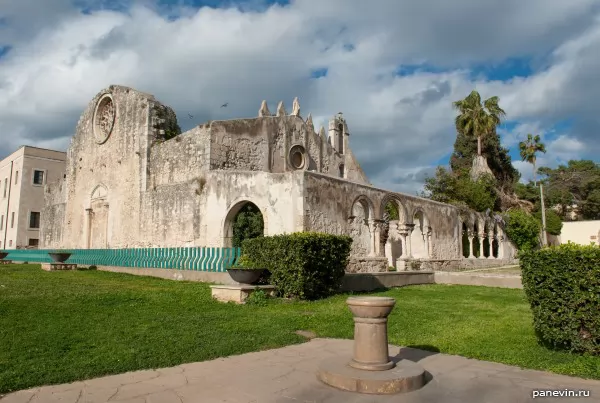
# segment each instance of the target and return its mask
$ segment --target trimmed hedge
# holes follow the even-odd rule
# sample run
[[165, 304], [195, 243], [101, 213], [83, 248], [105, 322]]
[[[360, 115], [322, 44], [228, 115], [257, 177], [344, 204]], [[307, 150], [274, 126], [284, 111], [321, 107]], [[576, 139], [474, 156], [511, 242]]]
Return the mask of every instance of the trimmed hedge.
[[345, 236], [306, 232], [256, 238], [244, 240], [242, 244], [242, 255], [256, 268], [266, 268], [270, 273], [270, 284], [276, 286], [278, 294], [283, 297], [313, 300], [330, 296], [339, 291], [348, 261], [352, 242], [352, 238]]
[[538, 338], [541, 343], [553, 348], [600, 355], [600, 248], [596, 246], [581, 246], [570, 243], [565, 245], [534, 251], [519, 252], [523, 286], [533, 314], [534, 327]]

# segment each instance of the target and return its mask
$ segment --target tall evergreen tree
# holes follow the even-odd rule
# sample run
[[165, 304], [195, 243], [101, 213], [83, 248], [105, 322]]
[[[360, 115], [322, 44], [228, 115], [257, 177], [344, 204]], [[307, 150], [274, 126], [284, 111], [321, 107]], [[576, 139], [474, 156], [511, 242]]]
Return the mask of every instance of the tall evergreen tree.
[[[508, 148], [503, 148], [500, 142], [500, 136], [494, 131], [482, 139], [482, 154], [486, 157], [488, 165], [498, 183], [498, 187], [507, 192], [512, 191], [515, 184], [520, 180], [520, 173], [513, 167]], [[453, 172], [459, 176], [468, 176], [474, 158], [477, 154], [477, 143], [470, 137], [462, 133], [458, 133], [454, 145], [454, 151], [450, 159], [450, 165]]]

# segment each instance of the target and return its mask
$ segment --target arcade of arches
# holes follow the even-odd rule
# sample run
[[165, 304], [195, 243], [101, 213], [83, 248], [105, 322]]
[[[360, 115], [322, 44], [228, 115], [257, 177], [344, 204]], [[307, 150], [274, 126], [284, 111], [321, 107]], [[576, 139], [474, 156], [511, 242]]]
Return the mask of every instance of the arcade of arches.
[[[389, 266], [393, 267], [399, 270], [404, 270], [408, 267], [406, 263], [412, 261], [422, 261], [420, 262], [447, 260], [441, 256], [436, 256], [435, 250], [436, 228], [430, 221], [426, 212], [420, 207], [415, 207], [410, 211], [399, 198], [389, 194], [384, 199], [380, 209], [382, 218], [377, 218], [375, 205], [368, 197], [360, 196], [354, 201], [348, 220], [350, 228], [349, 234], [353, 239], [353, 253], [374, 258], [386, 258]], [[460, 229], [455, 232], [463, 236], [457, 236], [458, 240], [463, 245], [458, 245], [464, 261], [471, 260], [470, 266], [479, 266], [474, 260], [485, 259], [502, 259], [505, 239], [501, 228], [490, 220], [482, 217], [460, 219]]]

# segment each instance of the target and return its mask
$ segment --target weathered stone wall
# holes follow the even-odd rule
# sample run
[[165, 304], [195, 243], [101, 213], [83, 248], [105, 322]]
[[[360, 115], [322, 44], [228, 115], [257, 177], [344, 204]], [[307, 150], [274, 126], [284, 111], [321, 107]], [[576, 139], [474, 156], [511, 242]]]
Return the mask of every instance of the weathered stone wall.
[[[366, 178], [348, 146], [343, 154], [339, 154], [328, 142], [324, 133], [320, 134], [315, 133], [313, 127], [297, 116], [270, 116], [250, 119], [241, 119], [225, 121], [214, 121], [210, 123], [210, 169], [222, 170], [262, 171], [276, 173], [280, 173], [298, 170], [305, 170], [319, 172], [338, 178], [340, 165], [344, 165], [347, 180], [369, 184]], [[290, 150], [296, 146], [302, 146], [306, 153], [305, 165], [297, 170], [290, 161]]]
[[207, 246], [230, 246], [231, 238], [231, 221], [245, 202], [251, 202], [259, 208], [263, 216], [265, 236], [286, 233], [291, 233], [304, 230], [302, 217], [304, 208], [301, 172], [293, 172], [282, 174], [270, 174], [265, 172], [215, 171], [210, 171], [207, 175], [201, 198], [202, 209], [201, 214], [200, 245]]
[[46, 185], [44, 191], [44, 207], [41, 212], [40, 235], [40, 245], [49, 248], [58, 248], [61, 246], [65, 216], [66, 198], [66, 181], [63, 179]]
[[[460, 258], [461, 249], [457, 240], [459, 231], [458, 211], [455, 207], [425, 199], [391, 192], [314, 173], [307, 172], [305, 176], [305, 185], [306, 199], [305, 230], [332, 233], [336, 234], [355, 233], [354, 220], [348, 220], [353, 216], [352, 211], [356, 209], [355, 203], [364, 203], [368, 206], [370, 219], [382, 220], [385, 206], [389, 200], [399, 203], [400, 224], [420, 224], [414, 219], [415, 213], [422, 212], [425, 218], [425, 225], [431, 227], [431, 252], [432, 258], [439, 256], [448, 259], [455, 259]], [[353, 250], [353, 256], [363, 249], [364, 240], [360, 240], [361, 249]]]
[[[98, 219], [107, 219], [106, 223], [97, 223], [96, 228], [106, 228], [106, 233], [99, 242], [107, 247], [125, 247], [134, 245], [140, 240], [140, 193], [146, 188], [147, 156], [148, 144], [155, 139], [156, 134], [153, 128], [153, 117], [150, 111], [156, 101], [152, 96], [122, 86], [112, 86], [102, 91], [91, 101], [79, 120], [67, 157], [65, 222], [63, 232], [62, 248], [85, 248], [90, 245], [89, 232], [89, 216], [86, 210], [92, 206], [91, 198], [94, 191], [103, 196], [104, 205], [108, 204], [107, 211], [97, 215]], [[101, 99], [105, 106], [101, 112], [105, 113], [103, 120], [93, 121], [96, 109]], [[45, 227], [60, 225], [60, 223], [46, 222]], [[55, 241], [44, 239], [48, 246]], [[106, 102], [107, 96], [112, 99]]]
[[140, 227], [141, 237], [135, 247], [164, 247], [205, 246], [200, 243], [200, 226], [203, 220], [200, 185], [193, 180], [169, 185], [161, 185], [152, 190], [143, 193], [141, 205], [142, 209], [142, 219]]
[[210, 150], [210, 136], [208, 126], [198, 126], [168, 141], [154, 143], [150, 148], [149, 156], [149, 190], [161, 185], [172, 184], [189, 181], [198, 178], [208, 169], [208, 165]]

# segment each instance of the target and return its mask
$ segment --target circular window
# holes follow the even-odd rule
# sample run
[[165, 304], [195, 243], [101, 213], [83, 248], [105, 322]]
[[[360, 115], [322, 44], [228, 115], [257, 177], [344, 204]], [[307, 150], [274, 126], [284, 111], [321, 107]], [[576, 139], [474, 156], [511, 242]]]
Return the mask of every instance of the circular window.
[[93, 129], [95, 139], [98, 144], [102, 144], [107, 141], [107, 140], [111, 134], [114, 127], [116, 112], [115, 104], [110, 94], [105, 94], [99, 100], [96, 107], [93, 120]]
[[289, 158], [290, 165], [295, 169], [304, 169], [306, 165], [305, 148], [299, 145], [295, 145], [290, 149]]

